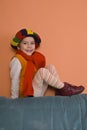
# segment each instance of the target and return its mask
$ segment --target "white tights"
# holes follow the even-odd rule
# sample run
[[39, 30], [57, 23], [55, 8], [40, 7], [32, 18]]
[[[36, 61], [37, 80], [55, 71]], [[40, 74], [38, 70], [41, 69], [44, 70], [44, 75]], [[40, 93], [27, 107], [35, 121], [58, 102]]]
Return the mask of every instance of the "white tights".
[[60, 81], [59, 77], [55, 68], [53, 65], [49, 65], [44, 68], [40, 68], [37, 72], [34, 77], [33, 82], [34, 96], [36, 97], [43, 96], [47, 89], [48, 85], [52, 85], [51, 86], [59, 89], [63, 87], [64, 85], [64, 83]]

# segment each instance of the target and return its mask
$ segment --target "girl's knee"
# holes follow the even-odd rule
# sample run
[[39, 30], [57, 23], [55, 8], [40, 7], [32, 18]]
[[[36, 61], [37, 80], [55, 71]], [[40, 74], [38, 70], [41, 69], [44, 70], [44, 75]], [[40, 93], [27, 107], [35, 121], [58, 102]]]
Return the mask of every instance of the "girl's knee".
[[40, 68], [37, 72], [39, 73], [45, 70], [45, 68]]
[[46, 69], [45, 68], [41, 68], [37, 71], [36, 75], [38, 75], [42, 77], [43, 74]]

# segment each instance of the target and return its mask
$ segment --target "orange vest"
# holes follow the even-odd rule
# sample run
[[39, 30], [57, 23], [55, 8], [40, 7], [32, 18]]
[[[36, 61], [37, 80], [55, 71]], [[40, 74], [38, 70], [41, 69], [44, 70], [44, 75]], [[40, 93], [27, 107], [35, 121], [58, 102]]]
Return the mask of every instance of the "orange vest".
[[20, 76], [20, 80], [19, 93], [19, 97], [23, 97], [22, 94], [22, 88], [24, 77], [26, 67], [27, 63], [27, 62], [21, 55], [17, 54], [16, 55], [16, 56], [19, 60], [21, 64], [22, 67]]

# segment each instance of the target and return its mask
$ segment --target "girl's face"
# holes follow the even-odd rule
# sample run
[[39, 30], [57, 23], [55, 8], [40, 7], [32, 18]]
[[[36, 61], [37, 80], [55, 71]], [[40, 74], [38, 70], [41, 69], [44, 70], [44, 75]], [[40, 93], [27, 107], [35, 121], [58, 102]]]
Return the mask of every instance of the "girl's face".
[[28, 55], [32, 55], [35, 50], [35, 41], [33, 37], [27, 37], [23, 39], [19, 45], [19, 47], [18, 48], [22, 51]]

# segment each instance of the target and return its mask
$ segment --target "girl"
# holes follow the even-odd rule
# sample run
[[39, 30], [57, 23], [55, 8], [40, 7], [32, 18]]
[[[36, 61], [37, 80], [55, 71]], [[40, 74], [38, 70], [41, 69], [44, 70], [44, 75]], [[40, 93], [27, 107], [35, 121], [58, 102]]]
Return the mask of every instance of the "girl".
[[25, 97], [29, 97], [33, 96], [35, 97], [39, 96], [43, 96], [48, 86], [49, 85], [56, 88], [55, 91], [56, 91], [55, 95], [68, 96], [69, 96], [81, 93], [84, 89], [84, 87], [82, 86], [78, 86], [78, 87], [65, 82], [61, 82], [61, 81], [54, 66], [52, 65], [50, 65], [46, 66], [45, 56], [39, 52], [36, 51], [36, 49], [40, 46], [41, 40], [38, 34], [30, 30], [26, 29], [21, 29], [23, 30], [18, 31], [13, 39], [11, 43], [11, 47], [16, 50], [16, 54], [15, 55], [12, 59], [10, 63], [10, 68], [11, 86], [11, 96], [12, 98]]

